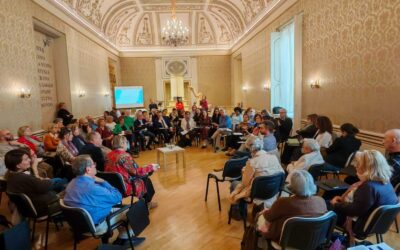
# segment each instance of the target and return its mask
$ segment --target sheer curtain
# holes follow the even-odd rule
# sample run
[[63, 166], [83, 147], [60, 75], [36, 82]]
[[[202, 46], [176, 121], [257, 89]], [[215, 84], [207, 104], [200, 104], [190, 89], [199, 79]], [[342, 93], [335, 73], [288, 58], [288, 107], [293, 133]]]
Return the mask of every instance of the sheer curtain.
[[271, 33], [271, 108], [279, 106], [287, 109], [287, 115], [292, 118], [294, 114], [294, 22], [291, 23], [283, 27], [280, 32], [275, 32]]

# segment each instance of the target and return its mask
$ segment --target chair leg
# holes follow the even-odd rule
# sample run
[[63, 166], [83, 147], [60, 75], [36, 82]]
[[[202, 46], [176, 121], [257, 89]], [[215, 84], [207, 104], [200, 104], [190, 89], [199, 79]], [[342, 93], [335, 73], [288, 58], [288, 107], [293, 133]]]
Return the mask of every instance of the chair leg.
[[205, 198], [205, 202], [207, 202], [208, 193], [209, 185], [210, 175], [208, 175], [207, 180], [206, 189]]
[[131, 249], [133, 250], [134, 248], [131, 237], [129, 230], [129, 227], [127, 221], [124, 225], [126, 229], [127, 235], [128, 233], [128, 238], [130, 245]]
[[380, 243], [380, 239], [378, 234], [376, 234], [376, 239], [378, 245]]
[[230, 205], [230, 207], [228, 215], [228, 224], [232, 223], [231, 222], [232, 214], [232, 205]]
[[218, 182], [219, 181], [215, 180], [217, 192], [218, 200], [219, 211], [221, 211], [221, 205], [220, 198], [219, 187]]
[[35, 217], [33, 220], [32, 232], [31, 241], [35, 240], [34, 239], [35, 233], [36, 219]]
[[396, 232], [399, 233], [399, 229], [398, 220], [396, 217], [395, 222]]
[[78, 237], [75, 233], [74, 235], [74, 248], [72, 249], [76, 250], [77, 248], [77, 237]]
[[46, 222], [46, 227], [45, 242], [45, 250], [47, 250], [48, 245], [48, 241], [49, 227], [50, 218], [49, 216]]

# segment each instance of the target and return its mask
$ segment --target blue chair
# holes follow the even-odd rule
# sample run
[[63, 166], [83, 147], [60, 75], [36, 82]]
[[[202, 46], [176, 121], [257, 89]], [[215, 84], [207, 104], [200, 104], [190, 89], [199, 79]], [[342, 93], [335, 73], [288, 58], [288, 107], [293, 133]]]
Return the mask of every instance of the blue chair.
[[7, 250], [30, 250], [31, 248], [29, 225], [27, 221], [23, 220], [22, 222], [11, 228], [6, 230], [0, 234], [0, 249]]

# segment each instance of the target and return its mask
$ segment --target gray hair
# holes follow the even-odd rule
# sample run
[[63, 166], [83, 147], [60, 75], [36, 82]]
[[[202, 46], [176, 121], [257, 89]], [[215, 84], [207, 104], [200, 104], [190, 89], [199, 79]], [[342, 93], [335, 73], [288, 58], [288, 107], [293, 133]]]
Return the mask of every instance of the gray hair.
[[255, 138], [250, 147], [250, 151], [253, 152], [257, 152], [263, 149], [264, 144], [262, 139], [258, 138]]
[[316, 140], [314, 139], [306, 139], [308, 138], [304, 139], [304, 140], [303, 144], [307, 147], [313, 152], [319, 151], [320, 150], [320, 146]]
[[290, 183], [288, 187], [290, 191], [294, 194], [298, 196], [305, 197], [309, 197], [315, 194], [317, 190], [314, 180], [311, 174], [308, 172], [304, 170], [294, 170], [290, 175]]
[[85, 169], [93, 164], [93, 160], [91, 159], [90, 155], [84, 154], [85, 155], [80, 155], [76, 157], [74, 161], [72, 163], [72, 172], [78, 176], [84, 175], [86, 171], [87, 170]]

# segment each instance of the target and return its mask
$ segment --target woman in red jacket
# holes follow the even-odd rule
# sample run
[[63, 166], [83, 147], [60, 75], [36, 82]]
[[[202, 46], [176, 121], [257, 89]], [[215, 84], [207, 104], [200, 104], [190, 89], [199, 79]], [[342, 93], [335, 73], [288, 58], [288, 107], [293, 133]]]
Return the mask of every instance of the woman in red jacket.
[[179, 113], [180, 110], [184, 111], [184, 105], [181, 98], [179, 97], [178, 97], [176, 105], [176, 109], [177, 109]]

